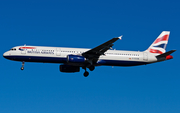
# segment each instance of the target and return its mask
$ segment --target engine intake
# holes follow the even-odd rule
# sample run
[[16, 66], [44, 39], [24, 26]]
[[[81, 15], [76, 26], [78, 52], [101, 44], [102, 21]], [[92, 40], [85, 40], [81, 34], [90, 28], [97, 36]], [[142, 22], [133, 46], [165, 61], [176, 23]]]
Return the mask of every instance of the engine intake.
[[67, 61], [71, 63], [82, 63], [86, 61], [86, 58], [82, 57], [84, 56], [74, 55], [68, 55], [67, 57]]

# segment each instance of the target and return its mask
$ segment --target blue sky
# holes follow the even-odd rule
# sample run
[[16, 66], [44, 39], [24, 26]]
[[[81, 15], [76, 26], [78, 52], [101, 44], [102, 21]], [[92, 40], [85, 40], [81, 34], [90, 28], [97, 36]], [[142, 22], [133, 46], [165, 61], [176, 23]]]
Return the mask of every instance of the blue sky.
[[29, 1], [19, 0], [0, 1], [0, 29], [1, 45], [0, 53], [2, 54], [14, 46], [27, 44], [28, 45], [66, 47], [93, 48], [114, 37], [123, 35], [123, 39], [116, 42], [113, 48], [121, 50], [145, 51], [161, 32], [165, 30], [171, 31], [167, 50], [176, 49], [177, 51], [173, 53], [174, 59], [167, 61], [144, 66], [130, 67], [97, 67], [86, 79], [83, 75], [84, 69], [78, 73], [70, 74], [59, 72], [59, 64], [25, 63], [25, 71], [20, 71], [21, 63], [5, 59], [1, 55], [0, 62], [1, 73], [0, 80], [0, 113], [37, 113], [41, 112], [46, 113], [108, 113], [112, 112], [117, 113], [180, 113], [180, 89], [179, 58], [180, 40], [179, 36], [180, 16], [179, 0], [154, 0], [146, 1], [142, 0], [136, 1], [130, 0], [126, 1], [114, 0], [89, 0], [84, 1], [78, 0], [70, 0], [66, 1], [56, 0], [52, 1], [42, 0], [33, 0]]

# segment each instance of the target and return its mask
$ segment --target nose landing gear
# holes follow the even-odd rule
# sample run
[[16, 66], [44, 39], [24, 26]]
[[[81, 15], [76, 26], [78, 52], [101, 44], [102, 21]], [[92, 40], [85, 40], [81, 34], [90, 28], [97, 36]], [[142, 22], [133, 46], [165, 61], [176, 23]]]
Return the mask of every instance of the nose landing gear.
[[23, 60], [21, 70], [24, 70], [24, 64], [25, 62]]

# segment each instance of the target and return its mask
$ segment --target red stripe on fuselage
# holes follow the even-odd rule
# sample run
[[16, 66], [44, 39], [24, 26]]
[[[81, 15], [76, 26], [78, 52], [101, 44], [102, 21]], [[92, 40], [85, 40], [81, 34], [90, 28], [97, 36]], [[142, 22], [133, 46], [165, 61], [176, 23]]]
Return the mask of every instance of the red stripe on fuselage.
[[21, 47], [18, 49], [37, 49], [34, 47]]

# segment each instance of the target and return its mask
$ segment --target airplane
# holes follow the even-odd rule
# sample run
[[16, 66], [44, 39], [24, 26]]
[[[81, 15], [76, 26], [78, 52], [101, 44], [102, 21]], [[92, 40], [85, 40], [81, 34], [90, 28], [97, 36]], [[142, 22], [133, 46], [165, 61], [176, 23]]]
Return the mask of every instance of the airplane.
[[90, 71], [94, 70], [96, 66], [133, 66], [144, 65], [159, 62], [168, 60], [173, 58], [173, 56], [169, 55], [176, 51], [177, 50], [173, 50], [166, 52], [166, 48], [168, 41], [170, 33], [170, 31], [163, 31], [157, 38], [150, 46], [147, 50], [141, 52], [139, 51], [128, 51], [116, 50], [112, 50], [113, 43], [117, 41], [119, 38], [120, 40], [122, 36], [116, 38], [112, 38], [112, 39], [92, 49], [78, 48], [56, 47], [34, 46], [26, 46], [28, 45], [21, 46], [17, 46], [12, 48], [8, 51], [3, 54], [3, 57], [10, 60], [23, 62], [22, 63], [21, 71], [22, 70], [24, 70], [24, 63], [27, 62], [31, 62], [52, 63], [57, 63], [61, 64], [59, 68], [61, 72], [71, 73], [80, 71], [80, 67], [85, 70], [84, 75], [84, 77], [86, 77], [90, 74], [87, 70], [87, 67]]

